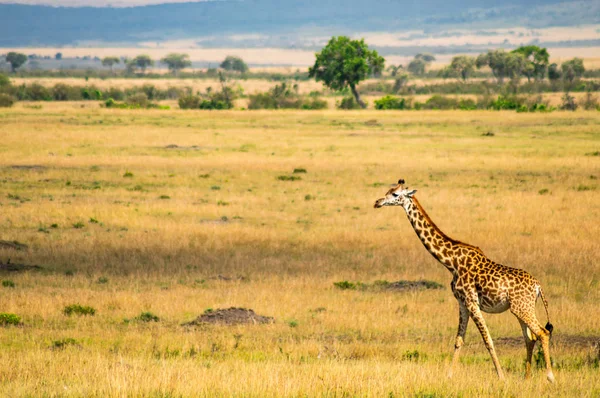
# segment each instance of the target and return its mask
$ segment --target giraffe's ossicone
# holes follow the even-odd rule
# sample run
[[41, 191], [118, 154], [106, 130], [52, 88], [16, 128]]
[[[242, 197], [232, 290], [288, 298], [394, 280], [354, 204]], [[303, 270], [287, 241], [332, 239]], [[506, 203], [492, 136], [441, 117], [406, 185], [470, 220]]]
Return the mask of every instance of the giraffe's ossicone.
[[491, 337], [481, 312], [499, 313], [509, 310], [519, 319], [527, 350], [526, 377], [530, 377], [533, 350], [537, 340], [541, 341], [549, 381], [554, 381], [549, 352], [549, 340], [553, 328], [549, 321], [544, 327], [537, 319], [535, 309], [537, 298], [541, 297], [548, 317], [548, 305], [539, 282], [526, 271], [496, 263], [488, 258], [479, 248], [453, 239], [445, 234], [436, 226], [415, 197], [416, 190], [405, 187], [405, 182], [401, 179], [398, 184], [389, 190], [384, 197], [376, 201], [374, 207], [379, 208], [386, 206], [401, 206], [405, 211], [411, 224], [422, 243], [432, 256], [447, 268], [453, 275], [451, 286], [453, 293], [459, 304], [459, 324], [451, 370], [455, 367], [463, 344], [469, 318], [473, 320], [480, 332], [500, 378], [504, 377]]

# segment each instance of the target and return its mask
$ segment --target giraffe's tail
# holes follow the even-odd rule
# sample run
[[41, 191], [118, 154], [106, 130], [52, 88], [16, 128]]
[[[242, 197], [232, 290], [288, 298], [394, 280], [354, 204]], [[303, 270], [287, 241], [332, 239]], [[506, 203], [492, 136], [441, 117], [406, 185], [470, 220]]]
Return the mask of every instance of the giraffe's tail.
[[548, 320], [546, 326], [545, 324], [545, 329], [551, 334], [554, 328], [552, 324], [550, 323], [550, 319], [548, 309], [548, 303], [545, 297], [542, 289], [540, 285], [539, 287], [539, 295], [541, 298], [544, 305], [545, 310], [547, 317]]

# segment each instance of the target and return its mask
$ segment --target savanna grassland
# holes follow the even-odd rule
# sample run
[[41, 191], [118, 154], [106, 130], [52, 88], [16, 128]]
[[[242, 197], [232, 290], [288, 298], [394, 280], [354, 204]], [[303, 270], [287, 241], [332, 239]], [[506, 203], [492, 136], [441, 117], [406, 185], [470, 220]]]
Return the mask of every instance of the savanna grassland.
[[[0, 111], [0, 239], [25, 244], [28, 249], [0, 248], [0, 262], [41, 266], [30, 271], [0, 273], [0, 312], [20, 315], [21, 325], [0, 327], [0, 390], [4, 396], [521, 396], [598, 396], [600, 326], [600, 194], [600, 111], [520, 113], [509, 111], [238, 111], [120, 110], [100, 108], [97, 103], [20, 104]], [[485, 315], [508, 380], [499, 382], [476, 328], [470, 324], [460, 366], [451, 380], [447, 376], [458, 320], [458, 306], [448, 286], [452, 276], [423, 249], [400, 208], [373, 209], [373, 203], [399, 178], [404, 178], [437, 225], [452, 237], [477, 245], [494, 261], [528, 270], [542, 282], [555, 329], [551, 346], [557, 382], [549, 385], [541, 368], [524, 381], [525, 350], [517, 320], [511, 314]], [[181, 326], [209, 309], [244, 307], [275, 318], [274, 324], [237, 326]], [[399, 292], [336, 288], [334, 281], [365, 282], [423, 279], [442, 283], [446, 289]], [[72, 303], [95, 308], [95, 316], [65, 315], [64, 308]], [[157, 322], [139, 316], [146, 311], [160, 318]], [[538, 317], [546, 323], [542, 305], [538, 301]], [[537, 352], [533, 364], [544, 367]]]

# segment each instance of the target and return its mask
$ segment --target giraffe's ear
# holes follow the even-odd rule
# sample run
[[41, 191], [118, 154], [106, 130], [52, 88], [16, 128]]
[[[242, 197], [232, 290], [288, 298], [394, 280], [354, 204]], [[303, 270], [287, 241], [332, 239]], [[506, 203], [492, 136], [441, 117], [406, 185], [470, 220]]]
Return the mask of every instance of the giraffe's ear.
[[412, 190], [406, 193], [406, 196], [411, 197], [415, 196], [413, 195], [417, 192], [416, 188], [415, 190]]

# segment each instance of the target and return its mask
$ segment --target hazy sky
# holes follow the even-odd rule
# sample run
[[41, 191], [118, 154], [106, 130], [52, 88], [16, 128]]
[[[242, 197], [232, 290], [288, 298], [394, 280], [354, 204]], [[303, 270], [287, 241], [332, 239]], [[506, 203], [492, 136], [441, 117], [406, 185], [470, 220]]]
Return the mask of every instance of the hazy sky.
[[126, 6], [133, 6], [166, 3], [177, 3], [199, 1], [207, 1], [205, 0], [0, 0], [0, 4], [5, 3], [12, 3], [41, 5], [64, 6], [75, 6], [79, 7], [84, 6], [117, 6], [121, 7]]

